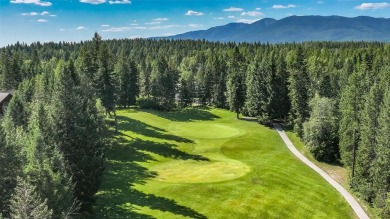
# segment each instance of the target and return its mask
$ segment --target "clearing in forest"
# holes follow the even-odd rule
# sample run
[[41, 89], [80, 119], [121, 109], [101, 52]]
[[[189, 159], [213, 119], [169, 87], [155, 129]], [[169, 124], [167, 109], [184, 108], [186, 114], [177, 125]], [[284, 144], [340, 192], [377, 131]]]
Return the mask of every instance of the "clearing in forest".
[[316, 173], [300, 161], [287, 149], [275, 130], [260, 125], [256, 123], [235, 119], [235, 114], [225, 110], [213, 109], [189, 109], [173, 112], [162, 112], [149, 110], [128, 109], [118, 111], [118, 117], [120, 133], [115, 136], [115, 143], [106, 151], [107, 165], [103, 176], [101, 188], [97, 195], [96, 218], [300, 218], [352, 218], [356, 217], [347, 203], [337, 191]]

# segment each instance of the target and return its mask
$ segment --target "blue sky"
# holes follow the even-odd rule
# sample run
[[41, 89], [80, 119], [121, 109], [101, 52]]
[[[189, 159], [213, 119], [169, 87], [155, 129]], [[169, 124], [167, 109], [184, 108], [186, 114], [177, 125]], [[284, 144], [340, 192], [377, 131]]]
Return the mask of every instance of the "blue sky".
[[222, 25], [233, 22], [243, 22], [250, 23], [260, 19], [268, 17], [278, 19], [293, 15], [337, 15], [349, 17], [364, 15], [376, 17], [390, 17], [390, 0], [373, 1], [347, 0], [302, 0], [298, 1], [280, 0], [155, 0], [0, 0], [0, 47], [19, 41], [29, 43], [36, 41], [46, 42], [51, 41], [78, 41], [91, 39], [94, 32], [98, 32], [104, 39], [121, 38], [131, 38], [161, 36], [165, 36]]

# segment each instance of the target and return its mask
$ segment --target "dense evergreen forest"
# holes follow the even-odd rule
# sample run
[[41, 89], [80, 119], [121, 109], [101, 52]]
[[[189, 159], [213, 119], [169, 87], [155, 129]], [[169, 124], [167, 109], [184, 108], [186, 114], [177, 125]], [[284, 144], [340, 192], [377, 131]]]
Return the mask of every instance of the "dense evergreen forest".
[[359, 196], [377, 209], [381, 218], [390, 218], [390, 45], [385, 43], [349, 42], [314, 42], [298, 44], [242, 44], [184, 40], [173, 41], [167, 40], [129, 39], [104, 41], [96, 33], [92, 40], [79, 43], [36, 43], [29, 45], [17, 43], [0, 49], [0, 90], [17, 90], [1, 120], [0, 133], [0, 209], [4, 217], [19, 218], [29, 214], [34, 218], [60, 218], [89, 217], [104, 167], [104, 148], [109, 142], [108, 125], [114, 128], [117, 121], [107, 124], [104, 116], [116, 117], [115, 108], [137, 105], [142, 108], [151, 108], [159, 110], [172, 110], [199, 105], [230, 109], [240, 115], [257, 117], [259, 122], [266, 125], [274, 121], [281, 121], [292, 125], [293, 129], [304, 141], [317, 160], [344, 165], [349, 173], [350, 186]]

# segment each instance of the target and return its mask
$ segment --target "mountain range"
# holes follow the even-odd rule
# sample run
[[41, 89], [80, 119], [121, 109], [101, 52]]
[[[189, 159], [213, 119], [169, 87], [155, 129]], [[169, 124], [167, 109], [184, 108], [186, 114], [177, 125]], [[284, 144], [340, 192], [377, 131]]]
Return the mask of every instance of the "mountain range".
[[379, 41], [390, 42], [390, 19], [386, 18], [375, 18], [366, 16], [362, 16], [351, 18], [339, 16], [291, 16], [278, 20], [270, 18], [265, 18], [250, 24], [240, 23], [231, 23], [221, 26], [213, 27], [209, 29], [189, 32], [173, 36], [165, 37], [168, 39], [194, 39], [192, 40], [204, 39], [209, 41], [232, 42], [250, 42], [275, 43], [294, 42], [317, 41]]

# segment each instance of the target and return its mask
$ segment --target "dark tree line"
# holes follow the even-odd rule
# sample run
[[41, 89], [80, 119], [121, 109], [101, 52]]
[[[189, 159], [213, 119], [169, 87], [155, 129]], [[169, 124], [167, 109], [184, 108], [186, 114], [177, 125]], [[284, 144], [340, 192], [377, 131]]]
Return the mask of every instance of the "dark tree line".
[[[103, 139], [99, 137], [104, 128], [101, 110], [114, 115], [116, 107], [127, 107], [137, 105], [141, 107], [168, 110], [196, 105], [211, 106], [229, 109], [235, 112], [238, 118], [241, 114], [256, 117], [260, 123], [269, 124], [275, 119], [287, 121], [294, 127], [294, 131], [303, 139], [316, 159], [332, 163], [342, 162], [350, 174], [350, 185], [361, 197], [377, 208], [384, 219], [389, 216], [390, 182], [390, 46], [384, 43], [350, 42], [337, 43], [325, 42], [294, 44], [241, 44], [183, 40], [116, 40], [104, 41], [96, 33], [92, 40], [79, 43], [36, 43], [29, 45], [19, 43], [0, 49], [0, 89], [17, 89], [17, 93], [10, 104], [2, 122], [0, 156], [3, 163], [10, 164], [8, 168], [0, 168], [1, 174], [5, 176], [0, 182], [8, 190], [0, 191], [2, 206], [12, 206], [20, 189], [31, 189], [31, 195], [39, 196], [42, 205], [36, 206], [53, 215], [67, 214], [75, 199], [84, 213], [90, 211], [103, 166]], [[51, 196], [49, 182], [63, 189], [63, 194], [73, 190], [73, 196], [62, 207], [56, 206], [56, 198]], [[37, 183], [47, 184], [46, 190], [36, 188]], [[5, 215], [10, 215], [10, 207], [2, 209]], [[90, 176], [89, 180], [77, 181], [85, 175]]]

